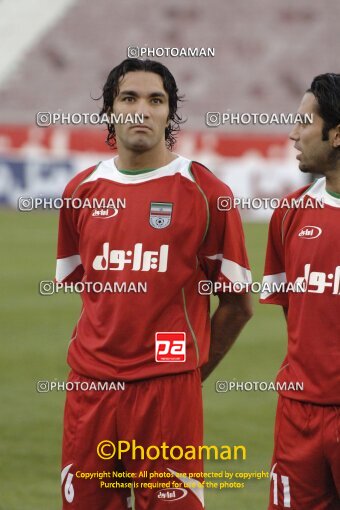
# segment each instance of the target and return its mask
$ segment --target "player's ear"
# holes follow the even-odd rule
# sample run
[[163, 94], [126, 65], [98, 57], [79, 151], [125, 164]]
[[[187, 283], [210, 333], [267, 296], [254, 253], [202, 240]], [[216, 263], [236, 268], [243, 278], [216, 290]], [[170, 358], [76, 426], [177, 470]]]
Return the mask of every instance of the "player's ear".
[[333, 147], [335, 148], [339, 148], [340, 146], [340, 124], [334, 128], [333, 143]]

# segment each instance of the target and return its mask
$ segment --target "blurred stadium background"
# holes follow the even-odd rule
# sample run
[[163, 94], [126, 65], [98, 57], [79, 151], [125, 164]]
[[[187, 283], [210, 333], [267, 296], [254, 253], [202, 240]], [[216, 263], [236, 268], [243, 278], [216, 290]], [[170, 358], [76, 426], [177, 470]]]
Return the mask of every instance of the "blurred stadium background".
[[[205, 112], [238, 112], [295, 113], [302, 94], [316, 74], [329, 71], [338, 72], [340, 3], [335, 0], [323, 4], [315, 0], [258, 1], [240, 0], [236, 3], [229, 0], [155, 2], [135, 0], [120, 3], [107, 0], [59, 0], [53, 3], [40, 0], [0, 0], [0, 196], [2, 305], [1, 310], [2, 347], [1, 364], [1, 487], [0, 510], [57, 510], [60, 506], [59, 491], [61, 435], [64, 394], [56, 392], [42, 394], [35, 391], [38, 380], [64, 380], [68, 371], [65, 360], [69, 338], [80, 309], [80, 297], [68, 295], [39, 296], [38, 281], [52, 279], [54, 273], [58, 217], [56, 211], [18, 212], [17, 203], [19, 196], [59, 197], [67, 181], [77, 172], [112, 155], [105, 144], [104, 126], [66, 126], [36, 127], [36, 112], [90, 113], [99, 111], [99, 104], [90, 98], [99, 96], [108, 71], [127, 56], [127, 47], [214, 47], [216, 56], [208, 58], [159, 58], [173, 73], [186, 100], [181, 110], [186, 120], [175, 151], [204, 163], [231, 187], [237, 197], [280, 197], [306, 182], [298, 170], [292, 145], [287, 138], [290, 126], [231, 125], [209, 128], [205, 125]], [[284, 352], [286, 339], [281, 311], [271, 307], [260, 307], [254, 295], [255, 315], [228, 356], [204, 385], [206, 444], [245, 444], [248, 451], [248, 459], [240, 463], [207, 463], [206, 470], [250, 471], [269, 471], [276, 398], [274, 393], [248, 392], [215, 393], [215, 382], [220, 379], [243, 381], [273, 381]], [[207, 490], [207, 509], [261, 510], [266, 508], [269, 480], [249, 481], [244, 489]], [[261, 278], [270, 210], [243, 211], [247, 244], [255, 281]]]

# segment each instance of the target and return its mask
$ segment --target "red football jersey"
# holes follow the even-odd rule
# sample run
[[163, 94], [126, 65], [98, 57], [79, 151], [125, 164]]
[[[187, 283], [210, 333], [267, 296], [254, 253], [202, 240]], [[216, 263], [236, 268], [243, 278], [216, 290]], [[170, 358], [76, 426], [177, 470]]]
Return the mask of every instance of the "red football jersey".
[[[321, 178], [308, 187], [299, 190], [285, 199], [285, 203], [300, 199], [300, 206], [284, 207], [275, 210], [270, 223], [265, 272], [263, 283], [273, 285], [273, 289], [265, 289], [261, 297], [261, 303], [278, 304], [288, 308], [287, 324], [288, 332], [288, 352], [278, 374], [277, 381], [283, 388], [285, 383], [303, 382], [304, 391], [297, 391], [281, 389], [280, 393], [287, 397], [317, 404], [332, 405], [340, 405], [340, 300], [340, 238], [339, 234], [340, 206], [340, 199], [326, 192], [326, 178]], [[285, 290], [281, 289], [280, 284], [284, 286]]]
[[[74, 282], [97, 282], [121, 285], [115, 292], [96, 292], [87, 289], [82, 292], [83, 309], [71, 340], [68, 355], [68, 363], [77, 373], [94, 378], [108, 380], [135, 380], [193, 370], [207, 361], [210, 341], [209, 296], [199, 294], [198, 282], [202, 280], [249, 283], [251, 279], [240, 218], [238, 210], [220, 211], [217, 206], [218, 196], [232, 197], [230, 189], [200, 164], [180, 156], [164, 167], [139, 172], [119, 171], [113, 158], [79, 174], [67, 185], [63, 195], [64, 199], [73, 199], [72, 207], [63, 206], [60, 215], [56, 281], [65, 283]], [[76, 200], [83, 203], [115, 200], [113, 207], [76, 207]], [[169, 355], [164, 346], [167, 338], [163, 333], [173, 333], [175, 344]], [[140, 292], [129, 292], [139, 286]]]

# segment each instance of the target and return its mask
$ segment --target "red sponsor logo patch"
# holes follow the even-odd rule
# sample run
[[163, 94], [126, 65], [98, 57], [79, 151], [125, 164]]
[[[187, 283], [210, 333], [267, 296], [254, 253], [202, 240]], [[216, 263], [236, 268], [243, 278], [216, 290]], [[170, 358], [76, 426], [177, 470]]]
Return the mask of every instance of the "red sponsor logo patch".
[[186, 362], [186, 332], [157, 332], [155, 338], [155, 358], [156, 362]]

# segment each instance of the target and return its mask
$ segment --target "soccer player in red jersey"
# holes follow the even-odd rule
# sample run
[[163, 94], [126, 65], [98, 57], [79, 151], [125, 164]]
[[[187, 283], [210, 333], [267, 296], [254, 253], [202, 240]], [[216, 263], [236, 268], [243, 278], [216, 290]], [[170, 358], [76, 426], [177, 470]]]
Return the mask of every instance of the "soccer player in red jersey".
[[[290, 508], [296, 510], [331, 510], [340, 509], [340, 267], [340, 238], [339, 234], [340, 208], [340, 74], [327, 74], [316, 76], [303, 98], [298, 111], [302, 114], [313, 114], [313, 122], [297, 123], [289, 135], [298, 153], [300, 171], [324, 176], [286, 198], [282, 208], [275, 210], [270, 223], [264, 282], [272, 287], [263, 293], [261, 302], [282, 305], [286, 317], [288, 333], [288, 352], [278, 374], [279, 397], [275, 429], [275, 444], [271, 473], [270, 510]], [[298, 387], [296, 383], [303, 383], [303, 391], [293, 391]], [[280, 284], [285, 287], [286, 292], [281, 292]]]
[[[120, 459], [105, 460], [97, 455], [97, 445], [107, 440], [116, 445], [122, 441], [145, 446], [177, 445], [175, 456], [188, 445], [198, 446], [203, 444], [201, 380], [206, 378], [227, 352], [251, 315], [250, 294], [224, 291], [219, 294], [219, 305], [211, 321], [209, 317], [209, 296], [199, 292], [199, 282], [204, 279], [229, 285], [234, 282], [250, 283], [250, 274], [239, 213], [236, 209], [221, 212], [216, 205], [219, 196], [232, 197], [231, 190], [202, 165], [171, 152], [179, 126], [177, 85], [169, 70], [160, 63], [129, 58], [112, 70], [103, 89], [103, 114], [143, 115], [143, 123], [109, 123], [108, 144], [116, 143], [118, 155], [80, 173], [69, 182], [63, 195], [65, 199], [115, 201], [115, 205], [92, 208], [62, 207], [60, 217], [56, 281], [66, 284], [76, 282], [120, 285], [120, 289], [137, 289], [141, 292], [99, 292], [86, 288], [82, 294], [83, 308], [69, 346], [70, 382], [124, 382], [125, 391], [68, 391], [65, 408], [62, 465], [63, 510], [120, 510], [131, 508], [131, 479], [127, 474], [136, 473], [133, 490], [136, 510], [166, 510], [171, 502], [176, 510], [200, 510], [205, 507], [203, 489], [197, 482], [204, 467], [200, 458], [174, 460], [168, 455], [158, 458], [142, 458], [139, 450], [134, 459], [131, 450]], [[125, 476], [126, 487], [105, 489], [96, 476], [103, 471], [119, 471]], [[159, 482], [169, 483], [169, 488], [151, 489], [146, 485], [145, 472], [159, 472]], [[185, 488], [183, 473], [198, 473]], [[91, 479], [82, 478], [81, 472], [97, 474]], [[109, 443], [102, 456], [110, 456]], [[103, 481], [109, 484], [113, 479], [107, 478]]]

